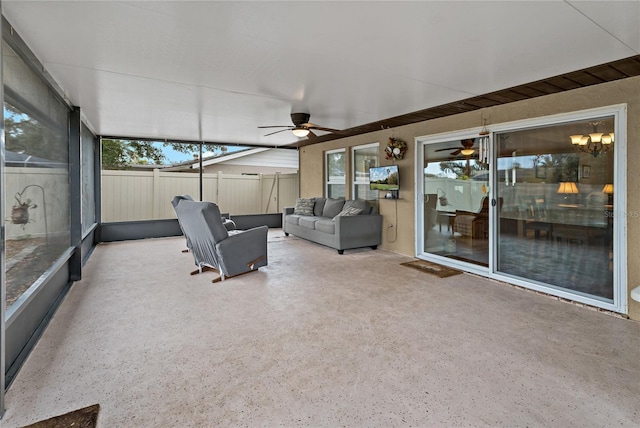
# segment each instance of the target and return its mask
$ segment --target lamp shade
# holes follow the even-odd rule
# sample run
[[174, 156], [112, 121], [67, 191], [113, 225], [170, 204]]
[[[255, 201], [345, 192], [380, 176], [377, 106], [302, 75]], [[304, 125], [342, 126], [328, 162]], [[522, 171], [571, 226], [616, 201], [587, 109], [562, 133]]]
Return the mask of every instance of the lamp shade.
[[590, 137], [592, 142], [594, 143], [598, 143], [600, 142], [603, 135], [603, 133], [593, 133], [589, 134]]
[[577, 186], [575, 182], [560, 182], [559, 185], [559, 189], [558, 187], [557, 193], [562, 194], [575, 194], [579, 193]]
[[581, 141], [583, 137], [582, 135], [571, 135], [570, 137], [572, 145], [576, 145], [580, 144]]
[[605, 184], [602, 190], [602, 192], [608, 194], [612, 194], [614, 193], [614, 189], [613, 184]]

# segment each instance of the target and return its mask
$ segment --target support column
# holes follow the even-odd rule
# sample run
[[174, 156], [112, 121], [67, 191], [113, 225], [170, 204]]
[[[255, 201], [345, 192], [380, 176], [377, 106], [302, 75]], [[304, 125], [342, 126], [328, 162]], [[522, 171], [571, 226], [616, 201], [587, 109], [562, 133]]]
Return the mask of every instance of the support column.
[[77, 281], [81, 279], [82, 261], [82, 254], [81, 250], [82, 238], [82, 220], [81, 211], [82, 207], [81, 162], [81, 114], [80, 107], [74, 107], [70, 114], [69, 123], [69, 154], [70, 208], [70, 244], [74, 251], [70, 259], [69, 267], [70, 281]]

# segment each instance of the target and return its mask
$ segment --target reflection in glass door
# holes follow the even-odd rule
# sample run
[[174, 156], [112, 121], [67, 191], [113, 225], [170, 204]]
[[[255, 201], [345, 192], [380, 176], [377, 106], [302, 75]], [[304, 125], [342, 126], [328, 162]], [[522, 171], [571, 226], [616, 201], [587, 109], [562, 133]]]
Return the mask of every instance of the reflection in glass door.
[[497, 260], [497, 272], [573, 293], [606, 301], [613, 301], [613, 239], [614, 117], [596, 119], [495, 134], [497, 153], [496, 196], [501, 205], [498, 215]]
[[424, 223], [424, 252], [487, 267], [489, 262], [489, 182], [487, 145], [484, 138], [470, 138], [424, 145], [423, 183], [424, 197], [423, 215]]

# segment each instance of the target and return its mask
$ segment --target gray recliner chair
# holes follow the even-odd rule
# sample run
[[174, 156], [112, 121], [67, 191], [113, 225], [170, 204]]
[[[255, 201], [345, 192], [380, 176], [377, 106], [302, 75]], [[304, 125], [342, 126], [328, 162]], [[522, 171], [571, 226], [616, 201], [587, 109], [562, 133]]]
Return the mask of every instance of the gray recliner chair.
[[253, 271], [268, 264], [267, 249], [267, 238], [268, 226], [262, 226], [244, 231], [228, 231], [223, 223], [218, 206], [211, 202], [201, 202], [180, 200], [175, 209], [187, 240], [190, 244], [195, 263], [198, 268], [193, 274], [208, 270], [216, 270], [221, 276], [212, 281], [214, 282]]
[[[190, 195], [186, 194], [184, 195], [178, 195], [173, 198], [171, 203], [175, 211], [178, 204], [183, 200], [194, 201], [194, 199]], [[230, 219], [225, 217], [221, 217], [223, 222], [223, 224], [228, 231], [235, 230], [236, 226], [235, 222]], [[189, 252], [191, 249], [191, 244], [189, 239], [185, 233], [184, 234], [184, 229], [181, 223], [179, 215], [178, 217], [178, 222], [181, 229], [186, 239], [187, 250], [182, 250], [182, 252]], [[176, 213], [177, 216], [177, 210]]]

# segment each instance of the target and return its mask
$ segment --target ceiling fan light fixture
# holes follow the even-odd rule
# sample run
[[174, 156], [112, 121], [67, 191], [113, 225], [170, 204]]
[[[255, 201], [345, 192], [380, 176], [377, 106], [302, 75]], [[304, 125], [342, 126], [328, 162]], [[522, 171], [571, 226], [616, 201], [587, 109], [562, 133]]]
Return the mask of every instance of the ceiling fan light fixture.
[[465, 156], [469, 156], [473, 154], [476, 151], [473, 149], [462, 149], [460, 152], [461, 154]]
[[310, 132], [308, 129], [299, 127], [295, 127], [297, 128], [292, 129], [292, 133], [297, 137], [306, 137], [309, 133]]

